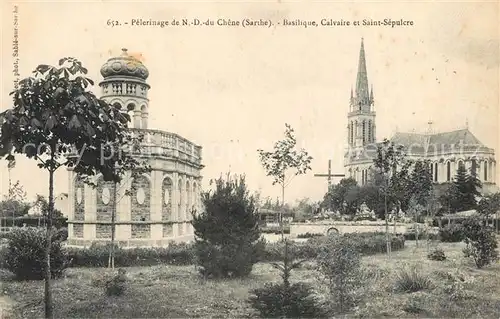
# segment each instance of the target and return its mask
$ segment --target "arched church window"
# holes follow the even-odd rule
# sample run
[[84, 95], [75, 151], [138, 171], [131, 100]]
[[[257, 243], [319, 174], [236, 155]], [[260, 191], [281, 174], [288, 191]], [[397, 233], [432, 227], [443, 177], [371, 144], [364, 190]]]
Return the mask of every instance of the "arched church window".
[[362, 138], [364, 144], [366, 141], [366, 122], [367, 121], [363, 120], [362, 125]]
[[431, 163], [430, 166], [430, 174], [433, 178], [434, 174], [434, 164]]
[[171, 220], [172, 208], [172, 186], [173, 184], [170, 178], [166, 177], [163, 182], [163, 194], [162, 203], [163, 201], [162, 210], [162, 220], [167, 221]]
[[183, 200], [184, 202], [183, 194], [182, 179], [179, 179], [178, 184], [178, 199], [179, 197], [178, 204], [178, 218], [179, 220], [183, 220], [184, 215], [183, 208]]
[[349, 134], [347, 134], [348, 144], [350, 143], [350, 128], [351, 124], [349, 122], [347, 127], [348, 131], [347, 133]]
[[186, 181], [186, 213], [188, 217], [191, 212], [191, 189], [189, 181]]
[[484, 181], [488, 181], [488, 163], [486, 160], [484, 163]]
[[474, 158], [471, 162], [471, 175], [476, 176], [477, 174], [477, 163], [475, 159]]
[[355, 128], [354, 129], [354, 133], [353, 140], [355, 140], [358, 134], [358, 124], [357, 119], [354, 123]]
[[351, 124], [350, 139], [351, 137], [350, 143], [353, 144], [354, 142], [354, 124], [351, 120]]
[[370, 119], [368, 122], [368, 142], [372, 142], [372, 122]]
[[458, 166], [460, 168], [464, 168], [464, 164], [463, 161], [459, 161]]
[[434, 166], [434, 181], [437, 182], [438, 180], [438, 163], [435, 163]]
[[447, 165], [447, 181], [450, 181], [451, 179], [451, 164], [448, 160]]

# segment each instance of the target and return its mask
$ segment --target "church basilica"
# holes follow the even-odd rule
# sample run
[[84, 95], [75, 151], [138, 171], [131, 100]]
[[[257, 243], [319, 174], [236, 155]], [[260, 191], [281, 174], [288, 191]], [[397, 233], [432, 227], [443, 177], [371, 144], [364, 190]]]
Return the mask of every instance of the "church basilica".
[[[496, 165], [494, 149], [489, 148], [482, 143], [470, 132], [468, 128], [458, 130], [438, 133], [429, 131], [424, 134], [397, 132], [390, 140], [396, 145], [403, 145], [410, 160], [427, 160], [431, 162], [431, 170], [433, 182], [438, 184], [451, 182], [459, 166], [464, 165], [467, 170], [477, 176], [483, 184], [484, 192], [496, 191], [495, 183]], [[376, 136], [376, 114], [374, 110], [374, 99], [373, 88], [369, 89], [364, 44], [362, 39], [361, 45], [355, 90], [351, 92], [347, 125], [347, 149], [344, 160], [345, 176], [354, 178], [361, 185], [367, 184], [377, 147]]]

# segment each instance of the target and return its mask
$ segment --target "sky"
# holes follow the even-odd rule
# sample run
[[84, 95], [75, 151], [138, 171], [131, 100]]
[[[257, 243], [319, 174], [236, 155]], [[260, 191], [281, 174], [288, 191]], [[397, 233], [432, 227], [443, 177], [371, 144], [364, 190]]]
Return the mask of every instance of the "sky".
[[[498, 2], [399, 2], [379, 1], [315, 3], [311, 2], [194, 2], [188, 3], [111, 1], [17, 2], [17, 14], [12, 13], [14, 4], [4, 1], [2, 11], [2, 59], [0, 109], [4, 110], [13, 104], [9, 94], [13, 87], [13, 63], [14, 15], [18, 20], [19, 69], [21, 78], [28, 77], [38, 64], [56, 64], [61, 57], [77, 57], [89, 71], [89, 75], [97, 84], [102, 78], [99, 72], [101, 65], [125, 48], [132, 54], [139, 55], [149, 71], [149, 127], [177, 133], [203, 147], [204, 187], [208, 188], [208, 181], [228, 172], [245, 175], [251, 190], [275, 198], [281, 194], [278, 186], [272, 186], [272, 179], [266, 175], [259, 161], [257, 149], [270, 150], [275, 142], [283, 137], [286, 122], [295, 129], [299, 147], [305, 148], [313, 158], [311, 171], [294, 179], [286, 189], [285, 200], [289, 203], [301, 198], [322, 199], [327, 187], [327, 179], [312, 176], [316, 173], [326, 173], [328, 160], [332, 160], [332, 173], [344, 173], [343, 153], [347, 139], [347, 112], [351, 88], [355, 85], [361, 38], [364, 38], [369, 85], [373, 84], [378, 141], [399, 131], [426, 131], [430, 119], [436, 132], [468, 127], [487, 147], [499, 149], [499, 55]], [[214, 27], [107, 26], [107, 20], [129, 21], [141, 18], [145, 20], [200, 19], [223, 19], [241, 20], [245, 18], [271, 20], [276, 26], [270, 28]], [[20, 181], [31, 199], [37, 194], [48, 195], [48, 174], [38, 169], [34, 161], [17, 157], [17, 168], [11, 170], [11, 179]], [[413, 26], [397, 27], [378, 26], [286, 27], [275, 24], [284, 19], [320, 20], [324, 18], [349, 21], [368, 19], [413, 20]], [[68, 174], [63, 170], [56, 173], [55, 194], [68, 192]], [[3, 160], [0, 164], [0, 195], [8, 194], [8, 165]], [[99, 94], [97, 85], [92, 89]]]

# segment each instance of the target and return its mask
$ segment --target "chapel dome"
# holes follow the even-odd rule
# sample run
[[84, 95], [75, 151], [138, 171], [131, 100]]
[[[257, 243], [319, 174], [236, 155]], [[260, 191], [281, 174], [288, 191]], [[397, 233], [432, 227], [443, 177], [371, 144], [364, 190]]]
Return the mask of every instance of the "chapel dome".
[[127, 53], [127, 49], [123, 48], [121, 56], [110, 58], [101, 68], [100, 73], [105, 79], [109, 77], [116, 76], [124, 76], [135, 77], [144, 80], [148, 79], [149, 73], [147, 68], [143, 65], [141, 61]]

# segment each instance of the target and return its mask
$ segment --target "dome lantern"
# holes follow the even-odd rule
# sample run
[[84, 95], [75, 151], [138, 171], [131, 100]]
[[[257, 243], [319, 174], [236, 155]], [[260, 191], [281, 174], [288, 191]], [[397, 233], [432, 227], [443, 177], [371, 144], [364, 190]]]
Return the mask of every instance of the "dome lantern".
[[100, 72], [104, 79], [112, 77], [133, 77], [138, 79], [144, 81], [148, 78], [149, 72], [147, 68], [143, 65], [141, 61], [133, 56], [129, 55], [127, 49], [123, 47], [121, 56], [110, 58], [101, 68]]

